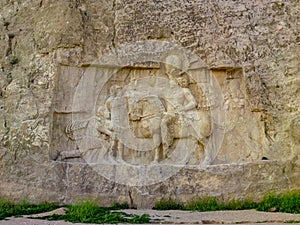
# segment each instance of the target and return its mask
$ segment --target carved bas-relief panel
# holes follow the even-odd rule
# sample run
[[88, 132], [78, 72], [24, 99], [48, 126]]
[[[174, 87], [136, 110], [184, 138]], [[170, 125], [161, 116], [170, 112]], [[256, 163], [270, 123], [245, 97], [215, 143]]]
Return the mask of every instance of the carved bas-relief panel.
[[[245, 92], [242, 73], [241, 69], [221, 70], [217, 71], [209, 69], [196, 55], [170, 43], [148, 41], [120, 47], [87, 67], [80, 68], [61, 66], [53, 108], [52, 129], [50, 149], [50, 155], [53, 160], [71, 163], [75, 162], [87, 164], [102, 176], [117, 183], [133, 186], [144, 186], [160, 182], [174, 175], [184, 167], [191, 167], [197, 169], [202, 169], [212, 164], [245, 161], [260, 158], [260, 153], [249, 145], [248, 139], [244, 135], [256, 140], [260, 138], [260, 125], [257, 118], [247, 113], [247, 101]], [[255, 130], [248, 132], [242, 124], [247, 120]], [[225, 141], [222, 145], [225, 134]]]

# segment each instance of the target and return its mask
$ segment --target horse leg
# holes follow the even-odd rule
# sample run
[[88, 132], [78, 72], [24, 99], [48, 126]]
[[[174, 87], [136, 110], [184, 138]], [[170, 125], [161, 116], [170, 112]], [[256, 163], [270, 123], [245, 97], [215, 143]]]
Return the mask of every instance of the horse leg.
[[160, 151], [159, 147], [162, 142], [161, 133], [161, 129], [160, 125], [161, 123], [159, 119], [157, 119], [152, 121], [152, 129], [151, 131], [153, 139], [154, 145], [156, 146], [154, 150], [155, 151], [154, 160], [153, 162], [157, 164], [160, 159], [160, 157], [159, 155]]
[[120, 162], [124, 162], [123, 157], [124, 145], [119, 141], [118, 140], [117, 149], [117, 154], [116, 158], [117, 156], [117, 161]]
[[163, 147], [163, 151], [166, 151], [173, 143], [174, 135], [171, 128], [170, 128], [172, 124], [173, 120], [173, 118], [169, 116], [166, 116], [166, 117], [162, 119], [161, 124], [161, 136]]
[[112, 138], [110, 147], [108, 149], [105, 155], [105, 159], [109, 162], [112, 163], [116, 163], [116, 159], [115, 155], [119, 154], [117, 153], [119, 152], [115, 152], [115, 148], [119, 149], [118, 148], [118, 140], [116, 138]]

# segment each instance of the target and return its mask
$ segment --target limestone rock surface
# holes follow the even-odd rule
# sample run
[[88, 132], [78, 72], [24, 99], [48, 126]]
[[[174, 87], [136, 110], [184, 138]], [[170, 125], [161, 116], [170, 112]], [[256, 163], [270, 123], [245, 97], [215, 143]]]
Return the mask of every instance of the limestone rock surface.
[[[155, 0], [102, 0], [80, 1], [46, 0], [32, 1], [28, 0], [12, 1], [0, 0], [0, 192], [0, 196], [7, 196], [15, 200], [26, 199], [33, 202], [53, 201], [64, 203], [73, 202], [79, 198], [99, 198], [103, 205], [125, 201], [134, 206], [144, 208], [153, 206], [154, 202], [162, 198], [173, 198], [185, 202], [197, 196], [215, 196], [226, 199], [260, 198], [268, 191], [282, 191], [299, 188], [300, 160], [300, 42], [300, 2], [296, 0], [253, 1], [243, 0], [190, 1], [178, 0], [163, 1]], [[92, 91], [91, 84], [79, 83], [88, 70], [99, 67], [90, 65], [104, 55], [125, 44], [143, 41], [163, 41], [176, 44], [197, 56], [205, 66], [199, 73], [208, 73], [215, 78], [224, 100], [224, 125], [224, 139], [218, 153], [213, 153], [208, 157], [203, 153], [192, 155], [191, 163], [169, 178], [146, 186], [128, 186], [122, 183], [116, 183], [101, 174], [116, 167], [93, 168], [85, 162], [96, 157], [92, 151], [81, 153], [82, 149], [89, 150], [101, 145], [104, 150], [110, 148], [101, 142], [74, 142], [70, 133], [66, 134], [66, 128], [74, 110], [74, 96], [82, 96], [83, 90]], [[115, 84], [122, 87], [134, 85], [136, 80], [149, 76], [154, 78], [163, 77], [159, 71], [161, 65], [145, 61], [145, 65], [133, 65], [119, 69], [93, 100], [98, 107], [105, 104], [111, 86]], [[137, 158], [139, 163], [151, 164], [155, 159], [160, 160], [173, 151], [171, 145], [183, 137], [174, 135], [171, 141], [157, 141], [161, 145], [158, 152], [136, 154], [129, 148], [123, 151], [125, 162], [131, 163]], [[205, 106], [205, 100], [199, 100], [202, 92], [195, 85], [197, 76], [192, 73], [196, 70], [190, 60], [190, 68], [185, 71], [190, 77], [186, 85], [180, 86], [179, 78], [177, 84], [190, 99], [195, 98], [194, 112], [201, 112], [199, 105]], [[140, 122], [133, 116], [130, 125], [136, 126], [139, 138], [155, 137], [155, 133], [149, 130], [151, 126]], [[209, 137], [211, 128], [206, 124], [204, 137]], [[85, 108], [91, 100], [83, 99], [80, 107]], [[159, 127], [169, 132], [170, 126], [166, 123]], [[78, 93], [78, 85], [88, 85]], [[170, 144], [162, 154], [163, 143]], [[196, 166], [203, 161], [208, 163], [203, 167]], [[103, 80], [108, 72], [101, 72]], [[171, 80], [175, 77], [163, 75]], [[109, 144], [114, 143], [112, 135]], [[81, 127], [88, 125], [81, 122]], [[111, 73], [113, 69], [105, 68]]]

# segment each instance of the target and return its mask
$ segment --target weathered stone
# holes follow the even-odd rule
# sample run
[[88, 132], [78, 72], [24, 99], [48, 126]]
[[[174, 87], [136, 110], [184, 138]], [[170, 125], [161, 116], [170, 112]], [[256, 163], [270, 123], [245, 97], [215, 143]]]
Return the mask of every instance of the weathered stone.
[[[300, 119], [300, 59], [299, 55], [300, 31], [299, 11], [300, 5], [298, 1], [269, 1], [253, 2], [244, 0], [234, 1], [152, 1], [145, 0], [115, 1], [24, 1], [0, 1], [0, 195], [10, 197], [16, 200], [25, 199], [35, 202], [49, 201], [72, 202], [79, 198], [99, 198], [103, 205], [108, 205], [115, 201], [125, 201], [134, 206], [143, 208], [152, 206], [157, 199], [170, 197], [185, 202], [197, 196], [211, 195], [226, 199], [251, 197], [257, 200], [270, 190], [282, 191], [299, 187]], [[171, 114], [169, 118], [162, 115], [157, 117], [159, 121], [143, 122], [136, 106], [153, 113], [164, 104], [157, 96], [170, 102], [172, 93], [190, 100], [173, 100], [182, 106], [193, 105], [181, 115], [199, 115], [214, 123], [201, 125], [202, 139], [188, 131], [185, 135], [170, 134], [172, 129], [182, 131], [186, 128], [184, 124], [177, 125], [180, 119], [195, 127], [196, 123]], [[146, 90], [155, 90], [151, 99], [140, 98], [147, 104], [128, 106], [128, 115], [124, 114], [122, 106], [112, 106], [121, 90], [132, 99]], [[129, 143], [127, 133], [110, 126], [111, 122], [124, 117], [128, 118], [135, 142]], [[214, 102], [225, 112], [219, 117], [215, 117], [213, 101], [207, 83], [218, 86], [215, 96], [221, 96], [220, 101]], [[166, 41], [156, 50], [151, 43], [146, 50], [143, 45], [134, 43], [148, 40], [153, 42]], [[184, 50], [184, 54], [165, 60], [167, 55], [177, 55], [169, 47], [176, 44]], [[182, 70], [173, 76], [161, 63], [170, 64]], [[224, 140], [218, 149], [203, 140]], [[155, 145], [146, 144], [152, 151], [142, 150], [143, 142], [156, 139]], [[173, 113], [178, 110], [169, 106], [163, 113]], [[193, 153], [189, 152], [194, 143], [197, 139], [197, 150]], [[182, 159], [179, 170], [174, 164]], [[173, 80], [177, 88], [171, 93]], [[159, 94], [159, 84], [165, 89]], [[185, 147], [179, 145], [185, 139]], [[84, 141], [77, 141], [84, 136]], [[99, 90], [93, 88], [102, 86]]]

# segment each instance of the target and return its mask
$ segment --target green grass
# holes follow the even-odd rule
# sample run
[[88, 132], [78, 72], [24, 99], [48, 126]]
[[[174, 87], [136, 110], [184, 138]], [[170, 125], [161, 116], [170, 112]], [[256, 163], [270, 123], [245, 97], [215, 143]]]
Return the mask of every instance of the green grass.
[[184, 204], [180, 202], [174, 201], [176, 200], [163, 199], [155, 203], [154, 209], [161, 210], [180, 210], [201, 211], [201, 212], [208, 211], [229, 210], [236, 210], [253, 209], [257, 207], [257, 203], [247, 200], [240, 201], [238, 200], [233, 200], [225, 203], [223, 202], [218, 201], [216, 198], [212, 197], [207, 197], [203, 198], [199, 198], [192, 201], [186, 204]]
[[257, 210], [262, 211], [274, 211], [292, 213], [300, 213], [300, 190], [295, 190], [297, 191], [292, 191], [285, 193], [277, 195], [273, 193], [266, 195], [264, 199], [260, 203], [257, 208]]
[[163, 199], [155, 203], [155, 205], [153, 209], [160, 210], [183, 210], [185, 206], [183, 205], [185, 204], [175, 201], [177, 200], [167, 199]]
[[136, 215], [133, 215], [121, 212], [114, 212], [110, 210], [117, 210], [122, 209], [129, 208], [127, 204], [119, 204], [115, 203], [112, 207], [99, 207], [95, 201], [91, 200], [85, 200], [78, 203], [74, 205], [67, 206], [67, 210], [65, 215], [55, 215], [42, 218], [49, 220], [62, 220], [75, 223], [99, 223], [97, 224], [106, 223], [114, 224], [117, 223], [150, 223], [149, 216], [145, 214], [140, 216]]
[[202, 211], [212, 211], [221, 210], [222, 205], [220, 204], [219, 203], [216, 198], [210, 197], [205, 197], [207, 198], [197, 199], [190, 202], [185, 206], [185, 210], [189, 210]]
[[163, 199], [157, 202], [156, 203], [154, 209], [163, 210], [174, 210], [179, 209], [183, 210], [200, 211], [208, 211], [231, 210], [238, 210], [255, 209], [261, 211], [274, 211], [290, 213], [300, 213], [300, 189], [295, 191], [291, 191], [281, 194], [274, 194], [276, 193], [267, 194], [262, 201], [256, 202], [249, 200], [232, 200], [228, 202], [220, 201], [213, 197], [198, 198], [186, 204], [170, 199]]
[[2, 199], [0, 199], [0, 220], [2, 220], [8, 217], [15, 216], [25, 215], [36, 214], [44, 212], [51, 211], [60, 207], [56, 204], [52, 203], [46, 203], [35, 205], [37, 204], [31, 204], [25, 201], [18, 204], [14, 204], [14, 203], [8, 200]]
[[258, 205], [259, 204], [250, 200], [246, 199], [247, 200], [232, 200], [222, 205], [224, 205], [224, 206], [223, 210], [243, 210], [252, 209], [256, 209]]
[[[78, 203], [74, 205], [70, 205], [66, 206], [67, 210], [65, 215], [54, 215], [46, 217], [43, 217], [43, 219], [52, 220], [63, 220], [76, 223], [76, 222], [87, 223], [149, 223], [149, 215], [144, 215], [140, 216], [127, 214], [122, 212], [112, 212], [112, 210], [128, 209], [129, 207], [127, 203], [119, 204], [121, 203], [115, 203], [110, 207], [99, 207], [95, 201], [91, 200], [85, 200]], [[60, 207], [59, 205], [55, 204], [46, 203], [37, 205], [26, 202], [22, 202], [18, 204], [15, 204], [8, 200], [0, 199], [0, 221], [8, 217], [25, 215], [36, 214], [44, 212], [48, 212]]]
[[114, 202], [111, 207], [108, 207], [112, 210], [116, 210], [129, 209], [130, 208], [128, 204], [129, 203], [118, 203]]
[[[154, 209], [161, 210], [181, 210], [204, 211], [233, 210], [255, 209], [261, 211], [274, 211], [292, 213], [300, 213], [300, 190], [295, 191], [291, 191], [281, 194], [270, 193], [265, 196], [261, 202], [255, 202], [248, 200], [234, 200], [225, 202], [213, 197], [199, 198], [192, 201], [186, 204], [170, 199], [163, 199], [157, 202], [156, 203]], [[92, 223], [149, 223], [150, 221], [149, 216], [145, 214], [141, 216], [113, 211], [115, 210], [126, 209], [130, 208], [127, 203], [121, 204], [117, 203], [113, 203], [111, 207], [100, 207], [95, 200], [85, 200], [72, 205], [66, 206], [67, 210], [65, 215], [54, 215], [43, 218], [50, 220], [63, 220], [71, 222]], [[24, 202], [17, 204], [12, 203], [11, 201], [0, 199], [0, 220], [13, 216], [28, 215], [51, 211], [59, 207], [57, 204], [46, 203], [37, 205]], [[290, 223], [294, 223], [296, 221], [289, 221]]]

